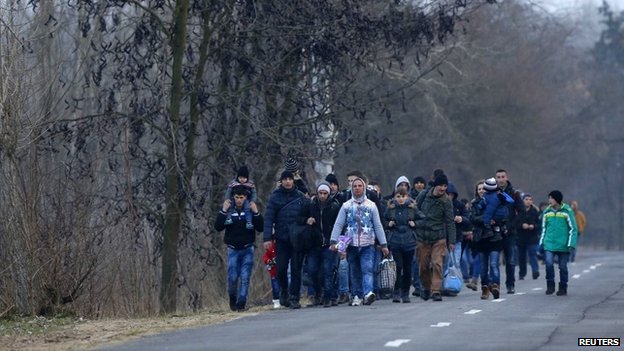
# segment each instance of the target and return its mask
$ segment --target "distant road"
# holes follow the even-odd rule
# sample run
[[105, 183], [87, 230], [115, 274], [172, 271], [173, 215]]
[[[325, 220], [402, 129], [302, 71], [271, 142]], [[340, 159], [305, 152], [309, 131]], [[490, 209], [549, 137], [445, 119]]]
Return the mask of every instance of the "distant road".
[[578, 338], [603, 337], [624, 339], [624, 252], [602, 252], [581, 250], [576, 263], [569, 266], [571, 276], [567, 297], [545, 296], [544, 266], [540, 266], [541, 275], [538, 280], [529, 279], [517, 282], [515, 295], [507, 295], [503, 289], [500, 300], [480, 300], [480, 293], [465, 288], [458, 297], [445, 297], [443, 302], [424, 301], [414, 297], [411, 304], [399, 304], [386, 300], [377, 301], [371, 306], [352, 307], [343, 305], [330, 308], [303, 308], [299, 310], [275, 310], [213, 326], [181, 330], [146, 337], [100, 350], [209, 350], [256, 351], [299, 350], [321, 351], [332, 350], [433, 350], [437, 351], [454, 350], [559, 350], [563, 351], [579, 349], [624, 350], [624, 346], [599, 347], [578, 347]]

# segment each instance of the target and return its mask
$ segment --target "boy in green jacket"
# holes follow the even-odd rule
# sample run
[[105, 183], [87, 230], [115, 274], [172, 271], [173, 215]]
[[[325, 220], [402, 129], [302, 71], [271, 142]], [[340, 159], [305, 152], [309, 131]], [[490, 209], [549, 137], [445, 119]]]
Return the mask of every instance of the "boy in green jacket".
[[556, 294], [558, 296], [563, 296], [567, 295], [568, 272], [567, 264], [571, 251], [575, 248], [578, 234], [577, 226], [572, 208], [568, 205], [562, 202], [563, 198], [563, 194], [558, 190], [554, 190], [549, 193], [548, 198], [549, 205], [544, 211], [542, 219], [542, 232], [540, 240], [540, 245], [544, 247], [545, 254], [544, 258], [545, 262], [547, 287], [546, 294], [551, 296], [555, 291], [554, 257], [558, 257], [559, 273], [560, 277], [559, 288]]

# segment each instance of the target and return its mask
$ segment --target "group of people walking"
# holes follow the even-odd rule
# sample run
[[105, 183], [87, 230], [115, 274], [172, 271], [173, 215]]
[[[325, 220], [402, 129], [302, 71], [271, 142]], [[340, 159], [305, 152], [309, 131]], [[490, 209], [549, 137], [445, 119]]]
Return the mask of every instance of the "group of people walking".
[[[344, 302], [354, 306], [372, 304], [377, 298], [391, 298], [393, 302], [410, 303], [410, 294], [426, 300], [441, 301], [446, 293], [442, 285], [450, 253], [459, 258], [467, 287], [477, 291], [480, 281], [481, 299], [499, 298], [501, 292], [500, 255], [504, 257], [506, 273], [505, 287], [509, 295], [515, 293], [515, 266], [519, 264], [519, 279], [526, 277], [528, 257], [533, 280], [539, 277], [538, 253], [542, 248], [546, 270], [547, 294], [555, 293], [555, 260], [559, 268], [558, 296], [567, 295], [568, 279], [567, 263], [575, 249], [579, 231], [586, 221], [576, 219], [583, 214], [563, 202], [563, 194], [555, 189], [548, 194], [548, 204], [540, 210], [534, 205], [532, 195], [514, 190], [504, 169], [497, 170], [493, 177], [476, 182], [473, 200], [460, 200], [455, 186], [440, 169], [434, 171], [429, 180], [417, 176], [411, 183], [406, 176], [399, 177], [391, 194], [383, 197], [378, 183], [370, 182], [359, 170], [347, 173], [348, 188], [341, 190], [336, 175], [330, 174], [311, 192], [302, 178], [296, 160], [289, 160], [265, 206], [265, 214], [261, 215], [256, 204], [255, 185], [249, 179], [247, 167], [239, 169], [237, 176], [228, 186], [226, 197], [215, 224], [217, 231], [225, 230], [224, 240], [228, 248], [228, 292], [231, 310], [246, 310], [248, 287], [253, 265], [255, 232], [263, 232], [264, 262], [271, 276], [274, 307], [300, 308], [302, 277], [305, 271], [311, 305], [330, 307]], [[386, 292], [380, 289], [375, 273], [379, 262], [389, 256], [395, 261], [397, 279], [393, 290]], [[302, 250], [298, 234], [317, 238]]]

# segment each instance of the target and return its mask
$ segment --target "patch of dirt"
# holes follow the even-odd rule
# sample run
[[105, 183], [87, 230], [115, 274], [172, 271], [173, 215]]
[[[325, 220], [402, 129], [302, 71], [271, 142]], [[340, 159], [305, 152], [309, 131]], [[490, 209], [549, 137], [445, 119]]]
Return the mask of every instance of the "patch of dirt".
[[133, 319], [110, 319], [94, 320], [78, 319], [69, 324], [57, 326], [41, 334], [22, 335], [14, 336], [0, 335], [0, 350], [66, 351], [71, 350], [82, 350], [105, 346], [110, 346], [148, 335], [156, 334], [162, 332], [185, 328], [204, 326], [228, 322], [246, 316], [254, 315], [269, 308], [265, 307], [255, 307], [245, 312], [204, 312], [187, 316], [179, 316]]

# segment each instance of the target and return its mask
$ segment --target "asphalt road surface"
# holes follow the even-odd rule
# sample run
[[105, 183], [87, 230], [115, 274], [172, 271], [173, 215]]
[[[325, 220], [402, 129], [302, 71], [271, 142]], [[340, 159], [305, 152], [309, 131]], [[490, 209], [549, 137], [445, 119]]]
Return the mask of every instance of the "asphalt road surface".
[[[309, 350], [314, 351], [337, 350], [437, 350], [541, 350], [545, 351], [564, 350], [623, 350], [624, 326], [624, 252], [580, 251], [575, 263], [569, 265], [570, 278], [568, 296], [545, 295], [544, 266], [540, 266], [541, 276], [536, 280], [531, 279], [530, 269], [526, 280], [516, 282], [516, 294], [510, 295], [503, 289], [499, 300], [480, 300], [480, 293], [464, 288], [457, 297], [445, 297], [442, 302], [426, 301], [413, 297], [411, 304], [393, 303], [389, 300], [379, 300], [369, 306], [350, 307], [345, 305], [329, 308], [316, 307], [297, 310], [274, 310], [219, 325], [175, 331], [146, 337], [123, 344], [107, 347], [100, 350], [270, 350]], [[619, 338], [620, 346], [606, 346], [596, 347], [578, 346], [579, 338]], [[501, 265], [502, 280], [504, 283], [504, 267]]]

